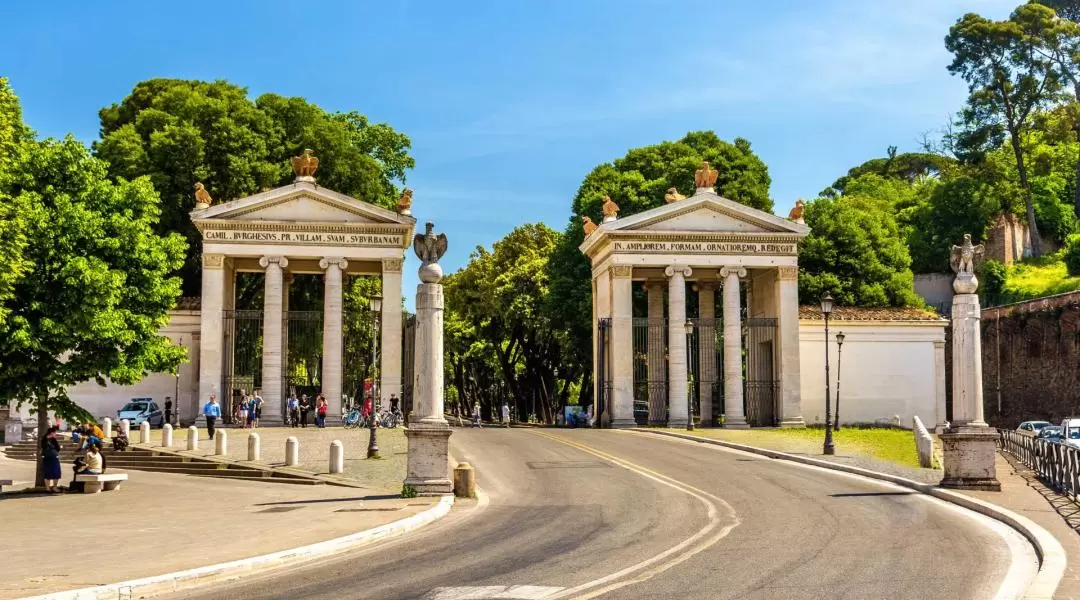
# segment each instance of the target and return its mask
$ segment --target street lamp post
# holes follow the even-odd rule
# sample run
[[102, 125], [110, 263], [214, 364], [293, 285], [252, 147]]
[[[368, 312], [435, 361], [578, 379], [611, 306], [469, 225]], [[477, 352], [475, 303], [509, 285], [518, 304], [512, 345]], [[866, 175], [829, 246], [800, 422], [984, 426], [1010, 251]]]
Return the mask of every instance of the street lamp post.
[[[689, 367], [690, 364], [691, 348], [691, 339], [693, 331], [693, 323], [688, 319], [684, 324], [684, 328], [687, 338], [686, 347], [687, 345], [687, 366]], [[687, 403], [688, 415], [686, 428], [689, 432], [694, 430], [694, 417], [692, 396], [687, 389]], [[689, 374], [689, 369], [687, 371]]]
[[841, 359], [842, 345], [846, 335], [841, 331], [836, 334], [836, 340], [838, 348], [837, 373], [837, 384], [834, 421], [834, 430], [840, 431], [839, 414], [840, 382], [841, 370]]
[[827, 455], [831, 455], [835, 454], [835, 450], [832, 433], [831, 410], [831, 391], [829, 371], [829, 351], [828, 347], [829, 335], [829, 317], [832, 311], [834, 301], [830, 293], [826, 291], [821, 298], [821, 310], [824, 317], [825, 325], [825, 383], [826, 387], [825, 402], [825, 438], [823, 448], [823, 454]]
[[376, 343], [380, 329], [378, 326], [382, 300], [381, 295], [376, 294], [369, 299], [371, 310], [373, 314], [372, 355], [371, 371], [372, 375], [372, 397], [371, 412], [369, 416], [369, 443], [367, 451], [367, 458], [380, 458], [376, 433], [377, 423], [376, 400], [378, 396], [378, 379], [375, 368], [377, 358]]

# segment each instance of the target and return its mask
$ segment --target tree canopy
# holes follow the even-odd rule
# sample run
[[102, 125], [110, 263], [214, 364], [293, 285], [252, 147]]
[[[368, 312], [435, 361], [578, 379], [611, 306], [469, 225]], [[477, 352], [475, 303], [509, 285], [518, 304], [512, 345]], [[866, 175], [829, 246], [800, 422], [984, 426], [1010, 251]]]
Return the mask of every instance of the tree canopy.
[[408, 137], [383, 124], [372, 124], [359, 112], [331, 113], [301, 98], [265, 94], [252, 101], [245, 88], [223, 81], [210, 82], [154, 78], [137, 84], [127, 98], [100, 111], [101, 139], [94, 145], [97, 156], [108, 162], [110, 176], [130, 180], [147, 175], [160, 196], [162, 216], [156, 228], [159, 233], [181, 232], [188, 239], [189, 249], [182, 272], [185, 293], [194, 294], [201, 288], [200, 269], [201, 240], [187, 215], [194, 207], [193, 184], [201, 181], [216, 202], [228, 201], [291, 182], [292, 176], [289, 159], [309, 147], [320, 159], [319, 184], [385, 207], [392, 207], [408, 169], [414, 166]]

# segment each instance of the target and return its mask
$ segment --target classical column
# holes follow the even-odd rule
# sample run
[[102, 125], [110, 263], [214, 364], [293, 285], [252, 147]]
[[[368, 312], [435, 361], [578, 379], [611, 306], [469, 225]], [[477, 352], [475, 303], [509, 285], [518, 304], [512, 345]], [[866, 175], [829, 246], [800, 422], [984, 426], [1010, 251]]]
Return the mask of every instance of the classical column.
[[322, 390], [328, 405], [328, 419], [334, 424], [340, 419], [342, 411], [342, 355], [343, 333], [343, 271], [348, 267], [348, 263], [344, 258], [335, 257], [321, 259], [319, 265], [324, 271], [323, 347], [322, 370], [321, 368]]
[[402, 398], [402, 332], [403, 328], [402, 307], [402, 271], [403, 259], [382, 259], [382, 297], [380, 356], [380, 384], [379, 395], [384, 407], [389, 407], [389, 400], [391, 393]]
[[220, 254], [202, 254], [202, 289], [200, 317], [199, 396], [194, 403], [197, 408], [207, 402], [211, 393], [218, 395], [219, 404], [227, 400], [222, 397], [223, 339], [223, 310], [225, 302], [225, 256]]
[[664, 357], [665, 353], [664, 301], [663, 303], [664, 281], [652, 281], [647, 283], [648, 297], [648, 329], [647, 352], [648, 390], [649, 411], [648, 426], [664, 426], [667, 420], [665, 365]]
[[746, 428], [747, 424], [744, 412], [743, 397], [742, 350], [741, 312], [740, 307], [740, 278], [746, 276], [746, 269], [739, 266], [727, 266], [720, 269], [719, 276], [724, 279], [723, 290], [724, 362], [724, 386], [725, 428]]
[[632, 266], [617, 265], [611, 268], [612, 312], [611, 347], [610, 354], [612, 358], [612, 396], [609, 402], [609, 412], [611, 416], [611, 427], [635, 427], [634, 408], [633, 371]]
[[280, 424], [282, 420], [281, 410], [283, 377], [282, 352], [282, 333], [284, 322], [283, 307], [284, 269], [288, 264], [288, 260], [281, 256], [263, 256], [258, 263], [265, 269], [263, 333], [262, 382], [261, 390], [264, 403], [261, 421], [270, 424]]
[[776, 313], [778, 317], [776, 354], [779, 358], [778, 362], [781, 400], [777, 404], [779, 411], [777, 417], [780, 427], [798, 428], [806, 426], [802, 415], [800, 369], [798, 274], [798, 266], [783, 266], [778, 268], [775, 281]]
[[687, 424], [688, 410], [687, 336], [685, 330], [686, 315], [685, 278], [693, 274], [690, 266], [676, 265], [665, 268], [665, 274], [668, 278], [668, 388], [668, 427], [685, 428]]
[[283, 373], [283, 384], [282, 393], [283, 397], [282, 406], [282, 413], [284, 416], [285, 404], [285, 397], [289, 394], [288, 383], [288, 379], [291, 374], [289, 370], [289, 338], [290, 336], [288, 314], [290, 310], [289, 292], [293, 278], [293, 273], [285, 271], [283, 275], [282, 294], [282, 310], [283, 320], [281, 341], [282, 355], [281, 361]]
[[698, 337], [699, 341], [699, 380], [700, 418], [702, 426], [710, 426], [714, 423], [713, 406], [713, 391], [717, 377], [717, 369], [715, 345], [715, 290], [713, 282], [702, 282], [695, 284], [694, 288], [698, 295], [699, 317]]
[[944, 432], [947, 426], [946, 402], [945, 359], [945, 340], [934, 341], [935, 404], [935, 422], [934, 427], [935, 433], [940, 434]]

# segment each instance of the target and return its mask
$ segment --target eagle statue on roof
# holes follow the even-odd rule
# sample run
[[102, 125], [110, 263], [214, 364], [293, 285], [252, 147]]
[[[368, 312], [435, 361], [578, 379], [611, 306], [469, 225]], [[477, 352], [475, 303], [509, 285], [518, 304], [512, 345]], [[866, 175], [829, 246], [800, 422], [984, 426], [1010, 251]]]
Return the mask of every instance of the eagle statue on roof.
[[304, 149], [300, 156], [291, 158], [292, 166], [294, 173], [298, 178], [303, 177], [309, 177], [313, 178], [316, 171], [319, 165], [319, 159], [314, 156], [312, 149]]

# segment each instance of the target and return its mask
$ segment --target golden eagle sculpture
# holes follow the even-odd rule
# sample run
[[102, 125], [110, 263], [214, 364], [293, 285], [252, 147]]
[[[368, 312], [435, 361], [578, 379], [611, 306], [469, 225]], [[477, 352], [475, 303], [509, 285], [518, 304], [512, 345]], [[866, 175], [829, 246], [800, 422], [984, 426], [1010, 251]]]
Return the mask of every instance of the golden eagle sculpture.
[[593, 222], [589, 216], [582, 216], [583, 226], [585, 237], [587, 237], [596, 230], [598, 226]]
[[196, 205], [196, 209], [202, 209], [209, 208], [212, 203], [212, 198], [201, 182], [196, 182], [194, 187], [195, 191]]
[[707, 161], [702, 161], [700, 169], [695, 172], [695, 181], [696, 187], [700, 189], [705, 188], [712, 188], [714, 187], [718, 177], [718, 171], [712, 169]]
[[605, 195], [602, 207], [603, 222], [608, 222], [616, 219], [619, 211], [619, 206], [612, 200], [610, 196]]
[[314, 175], [319, 165], [319, 160], [315, 157], [310, 149], [304, 149], [300, 157], [293, 157], [291, 160], [294, 173], [298, 179], [307, 178], [314, 179]]
[[679, 201], [687, 198], [679, 192], [677, 188], [673, 186], [667, 190], [664, 198], [666, 203], [671, 203]]
[[404, 215], [411, 215], [411, 208], [413, 191], [406, 187], [398, 201], [397, 208], [397, 213]]

